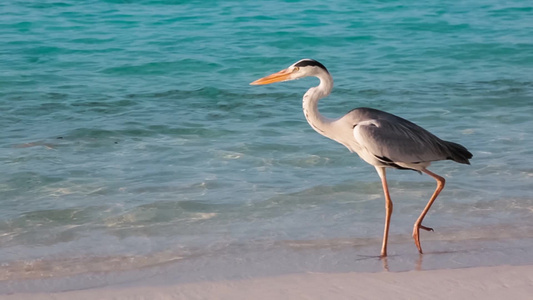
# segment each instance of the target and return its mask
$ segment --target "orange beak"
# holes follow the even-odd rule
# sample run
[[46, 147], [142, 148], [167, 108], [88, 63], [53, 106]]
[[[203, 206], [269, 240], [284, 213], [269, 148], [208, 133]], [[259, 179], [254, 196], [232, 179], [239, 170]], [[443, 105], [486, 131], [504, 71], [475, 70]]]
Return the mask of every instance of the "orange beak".
[[250, 83], [250, 85], [264, 85], [282, 81], [290, 80], [290, 76], [292, 72], [288, 69], [285, 69], [278, 72], [259, 79]]

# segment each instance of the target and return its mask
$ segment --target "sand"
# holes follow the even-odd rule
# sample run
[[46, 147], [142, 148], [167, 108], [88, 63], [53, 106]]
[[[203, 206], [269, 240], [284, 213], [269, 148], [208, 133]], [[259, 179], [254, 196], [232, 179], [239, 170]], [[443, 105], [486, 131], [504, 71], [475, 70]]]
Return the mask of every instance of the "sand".
[[497, 266], [495, 267], [483, 267], [422, 271], [367, 273], [314, 273], [296, 274], [239, 280], [230, 280], [188, 283], [171, 285], [155, 285], [143, 286], [142, 282], [130, 287], [121, 286], [54, 293], [35, 293], [0, 295], [0, 299], [51, 300], [139, 299], [251, 299], [408, 299], [533, 299], [533, 266]]

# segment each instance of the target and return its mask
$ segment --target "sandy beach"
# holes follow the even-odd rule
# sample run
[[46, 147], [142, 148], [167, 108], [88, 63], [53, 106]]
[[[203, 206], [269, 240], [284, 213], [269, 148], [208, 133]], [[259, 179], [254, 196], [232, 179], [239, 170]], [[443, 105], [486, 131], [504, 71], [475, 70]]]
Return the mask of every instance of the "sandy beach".
[[131, 287], [111, 287], [54, 293], [35, 293], [1, 295], [0, 299], [10, 300], [19, 299], [23, 300], [46, 299], [62, 300], [125, 299], [292, 299], [505, 299], [530, 299], [533, 294], [533, 266], [498, 266], [492, 267], [422, 271], [367, 273], [316, 273], [296, 274], [240, 280], [232, 280], [208, 282], [200, 282], [171, 285], [155, 285], [145, 286], [141, 283]]

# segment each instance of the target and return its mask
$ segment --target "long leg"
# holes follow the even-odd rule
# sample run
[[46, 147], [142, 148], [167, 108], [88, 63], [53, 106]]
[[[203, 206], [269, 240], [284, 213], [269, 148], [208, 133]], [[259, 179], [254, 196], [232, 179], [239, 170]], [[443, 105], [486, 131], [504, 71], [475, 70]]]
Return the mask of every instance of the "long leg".
[[420, 170], [425, 173], [434, 178], [437, 182], [437, 186], [432, 196], [424, 209], [417, 220], [414, 225], [413, 232], [413, 237], [416, 245], [420, 253], [423, 254], [422, 249], [420, 243], [419, 236], [419, 232], [420, 228], [429, 231], [433, 231], [433, 229], [422, 225], [422, 221], [431, 207], [431, 206], [440, 193], [444, 187], [445, 183], [445, 179], [437, 174], [433, 173], [426, 169]]
[[381, 179], [384, 193], [385, 197], [385, 203], [386, 213], [384, 230], [382, 246], [381, 253], [381, 257], [387, 257], [387, 247], [388, 235], [390, 223], [391, 216], [393, 211], [393, 204], [391, 200], [386, 179], [386, 173], [385, 168], [381, 167], [376, 167], [377, 172]]

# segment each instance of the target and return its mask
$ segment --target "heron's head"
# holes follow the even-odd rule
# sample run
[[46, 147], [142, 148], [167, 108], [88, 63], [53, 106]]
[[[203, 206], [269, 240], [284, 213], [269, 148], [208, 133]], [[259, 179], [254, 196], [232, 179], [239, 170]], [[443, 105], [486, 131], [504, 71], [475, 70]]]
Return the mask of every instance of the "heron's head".
[[316, 76], [321, 73], [329, 73], [324, 65], [317, 61], [312, 59], [302, 59], [285, 69], [275, 73], [259, 79], [249, 84], [252, 85], [263, 85], [272, 83], [277, 82], [293, 80], [298, 79], [309, 76]]

